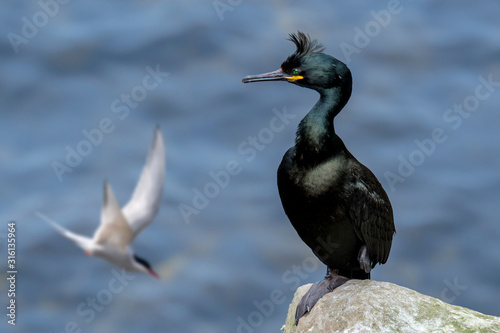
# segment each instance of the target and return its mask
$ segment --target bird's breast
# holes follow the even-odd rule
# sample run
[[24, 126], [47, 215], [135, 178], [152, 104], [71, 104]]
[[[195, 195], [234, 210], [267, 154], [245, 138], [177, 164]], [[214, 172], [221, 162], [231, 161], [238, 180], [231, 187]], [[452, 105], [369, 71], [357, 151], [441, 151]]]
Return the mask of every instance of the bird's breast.
[[309, 199], [321, 198], [338, 189], [344, 178], [346, 173], [345, 166], [346, 162], [344, 156], [338, 156], [319, 163], [313, 166], [304, 166], [291, 160], [283, 161], [280, 167], [278, 177], [278, 187], [284, 186], [291, 192]]

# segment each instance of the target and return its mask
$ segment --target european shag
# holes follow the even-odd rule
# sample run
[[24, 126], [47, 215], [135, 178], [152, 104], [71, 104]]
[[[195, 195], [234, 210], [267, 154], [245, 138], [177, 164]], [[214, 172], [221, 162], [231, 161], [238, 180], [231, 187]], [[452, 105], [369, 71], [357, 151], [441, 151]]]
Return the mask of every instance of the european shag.
[[346, 104], [350, 97], [352, 89], [352, 77], [349, 69], [344, 63], [329, 55], [323, 53], [323, 46], [300, 31], [296, 34], [290, 34], [290, 39], [296, 46], [296, 51], [284, 61], [279, 69], [273, 72], [245, 77], [243, 83], [263, 81], [287, 81], [303, 87], [316, 90], [320, 95], [319, 100], [308, 114], [301, 120], [296, 133], [295, 145], [286, 152], [278, 169], [278, 188], [284, 211], [300, 237], [327, 267], [327, 273], [324, 279], [314, 284], [301, 300], [296, 311], [296, 324], [303, 315], [308, 312], [322, 296], [351, 279], [369, 279], [371, 270], [377, 263], [384, 264], [388, 258], [395, 229], [392, 209], [388, 196], [374, 174], [351, 154], [335, 131], [333, 122], [335, 117]]

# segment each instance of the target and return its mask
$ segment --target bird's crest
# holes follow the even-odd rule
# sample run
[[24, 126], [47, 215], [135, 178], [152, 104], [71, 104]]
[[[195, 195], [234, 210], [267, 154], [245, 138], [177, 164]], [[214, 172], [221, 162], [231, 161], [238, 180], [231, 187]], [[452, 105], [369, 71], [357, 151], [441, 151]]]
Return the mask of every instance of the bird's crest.
[[288, 57], [282, 65], [282, 67], [293, 67], [300, 63], [301, 58], [308, 54], [313, 53], [321, 53], [324, 49], [323, 45], [316, 40], [311, 40], [310, 36], [300, 31], [296, 33], [290, 33], [288, 40], [292, 41], [296, 46], [296, 50], [293, 54]]

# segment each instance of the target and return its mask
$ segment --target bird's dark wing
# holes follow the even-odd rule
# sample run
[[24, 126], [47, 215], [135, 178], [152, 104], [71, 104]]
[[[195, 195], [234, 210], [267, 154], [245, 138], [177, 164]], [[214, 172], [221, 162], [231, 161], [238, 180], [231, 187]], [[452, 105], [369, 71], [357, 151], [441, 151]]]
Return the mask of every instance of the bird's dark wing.
[[392, 242], [392, 238], [395, 230], [392, 207], [388, 197], [381, 185], [372, 172], [361, 164], [360, 173], [353, 178], [349, 185], [346, 198], [349, 217], [359, 238], [366, 244], [371, 262], [373, 268], [378, 263], [384, 264], [388, 258]]

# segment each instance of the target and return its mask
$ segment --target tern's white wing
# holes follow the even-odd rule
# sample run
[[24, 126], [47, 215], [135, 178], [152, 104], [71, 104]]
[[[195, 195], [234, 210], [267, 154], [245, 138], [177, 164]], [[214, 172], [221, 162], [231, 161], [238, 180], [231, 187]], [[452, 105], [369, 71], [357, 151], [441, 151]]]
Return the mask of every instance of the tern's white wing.
[[108, 245], [113, 246], [125, 252], [127, 246], [133, 238], [133, 233], [122, 211], [111, 187], [106, 180], [104, 186], [104, 195], [101, 216], [101, 224], [95, 233], [93, 239], [96, 244]]
[[46, 216], [39, 212], [35, 212], [37, 216], [49, 223], [60, 233], [65, 237], [73, 241], [77, 245], [85, 251], [91, 251], [93, 247], [93, 242], [91, 238], [79, 235], [72, 232], [62, 227], [52, 220]]
[[145, 227], [150, 224], [156, 215], [159, 209], [163, 188], [165, 169], [165, 152], [164, 143], [160, 128], [156, 127], [153, 143], [138, 183], [130, 200], [122, 210], [133, 232], [134, 237]]

